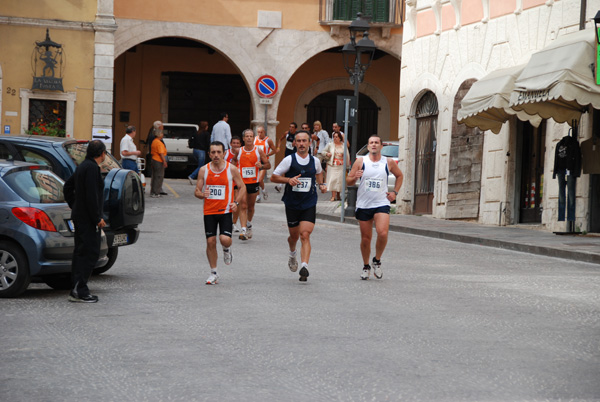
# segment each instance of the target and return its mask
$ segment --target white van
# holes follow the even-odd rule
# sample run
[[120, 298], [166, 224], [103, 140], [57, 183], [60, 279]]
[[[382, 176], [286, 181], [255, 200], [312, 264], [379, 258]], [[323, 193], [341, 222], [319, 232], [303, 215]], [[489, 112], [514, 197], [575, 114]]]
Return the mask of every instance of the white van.
[[163, 123], [164, 129], [164, 134], [163, 141], [167, 149], [168, 169], [173, 170], [184, 170], [190, 167], [197, 168], [197, 161], [193, 154], [193, 150], [188, 147], [188, 141], [191, 137], [193, 133], [197, 133], [199, 129], [199, 126], [195, 124], [171, 123]]

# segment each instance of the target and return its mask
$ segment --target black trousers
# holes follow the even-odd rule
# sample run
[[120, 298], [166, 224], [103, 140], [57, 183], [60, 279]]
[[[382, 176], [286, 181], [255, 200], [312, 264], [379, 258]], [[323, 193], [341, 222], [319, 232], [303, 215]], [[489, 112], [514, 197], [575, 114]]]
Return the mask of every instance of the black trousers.
[[98, 260], [100, 252], [101, 240], [101, 232], [96, 225], [91, 225], [86, 221], [80, 221], [74, 218], [75, 234], [75, 245], [73, 255], [71, 277], [72, 287], [79, 297], [88, 296], [90, 293], [87, 283]]

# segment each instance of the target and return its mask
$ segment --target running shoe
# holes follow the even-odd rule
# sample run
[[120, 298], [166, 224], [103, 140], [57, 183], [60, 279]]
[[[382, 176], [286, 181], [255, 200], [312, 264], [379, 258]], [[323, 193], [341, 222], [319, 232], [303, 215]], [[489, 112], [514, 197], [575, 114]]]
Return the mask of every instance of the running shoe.
[[381, 279], [383, 275], [382, 269], [381, 266], [381, 262], [380, 260], [376, 260], [374, 256], [373, 258], [372, 263], [373, 268], [373, 272], [374, 276], [378, 279]]
[[70, 302], [91, 303], [95, 303], [99, 300], [97, 296], [89, 294], [89, 295], [82, 296], [78, 296], [74, 291], [71, 291], [68, 299]]
[[267, 200], [268, 198], [268, 193], [266, 189], [266, 187], [263, 191], [262, 189], [263, 195], [264, 200]]
[[309, 275], [309, 272], [307, 268], [306, 267], [302, 267], [299, 273], [300, 277], [299, 276], [299, 281], [304, 282], [306, 282]]
[[238, 233], [240, 232], [240, 228], [235, 224], [233, 224], [233, 231], [234, 233]]
[[361, 274], [360, 277], [363, 280], [368, 280], [370, 275], [370, 266], [364, 266]]
[[253, 226], [251, 222], [248, 221], [247, 224], [247, 229], [250, 230], [251, 230]]
[[242, 240], [249, 240], [251, 238], [248, 234], [247, 230], [242, 230], [242, 231], [239, 236], [239, 239]]
[[261, 203], [262, 199], [261, 200], [261, 195], [259, 194], [256, 199], [256, 203]]
[[294, 256], [289, 256], [288, 265], [289, 268], [291, 272], [296, 272], [298, 267], [298, 263], [296, 257]]
[[224, 262], [226, 265], [230, 265], [232, 263], [233, 257], [231, 247], [230, 247], [226, 249], [223, 249], [224, 255]]
[[217, 284], [219, 279], [219, 275], [215, 272], [214, 272], [208, 277], [206, 281], [206, 285], [212, 285]]
[[194, 185], [193, 179], [192, 178], [188, 176], [188, 178], [190, 185]]
[[277, 184], [275, 187], [275, 190], [279, 193], [281, 192], [282, 188], [281, 184]]

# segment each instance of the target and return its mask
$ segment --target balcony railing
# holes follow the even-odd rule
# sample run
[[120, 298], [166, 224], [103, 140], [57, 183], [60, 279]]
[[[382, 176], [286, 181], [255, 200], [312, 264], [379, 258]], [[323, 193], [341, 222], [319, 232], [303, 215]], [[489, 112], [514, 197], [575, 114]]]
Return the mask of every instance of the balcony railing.
[[405, 0], [319, 0], [320, 6], [319, 22], [323, 25], [342, 25], [349, 24], [356, 18], [356, 14], [360, 12], [365, 16], [371, 16], [371, 24], [378, 26], [389, 26], [398, 27], [402, 25], [405, 5]]

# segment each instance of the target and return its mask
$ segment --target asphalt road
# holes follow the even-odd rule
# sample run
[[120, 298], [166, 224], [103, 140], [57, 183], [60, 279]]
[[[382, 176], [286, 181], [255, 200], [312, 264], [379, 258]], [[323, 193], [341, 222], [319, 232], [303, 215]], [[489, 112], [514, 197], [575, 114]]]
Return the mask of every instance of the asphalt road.
[[91, 282], [91, 289], [101, 298], [98, 304], [82, 305], [67, 302], [67, 293], [34, 284], [20, 299], [0, 299], [0, 401], [184, 401], [199, 400], [240, 401], [320, 401], [441, 400], [445, 401], [600, 400], [600, 269], [595, 265], [396, 233], [392, 233], [383, 260], [384, 279], [361, 281], [358, 227], [319, 220], [312, 237], [313, 250], [307, 284], [287, 269], [287, 231], [280, 197], [271, 191], [269, 202], [258, 204], [252, 241], [233, 240], [234, 263], [226, 268], [219, 259], [220, 283], [214, 287], [203, 284], [210, 271], [206, 261], [201, 201], [194, 198], [188, 180], [166, 179], [167, 198], [149, 199], [139, 244], [122, 248], [116, 266]]

